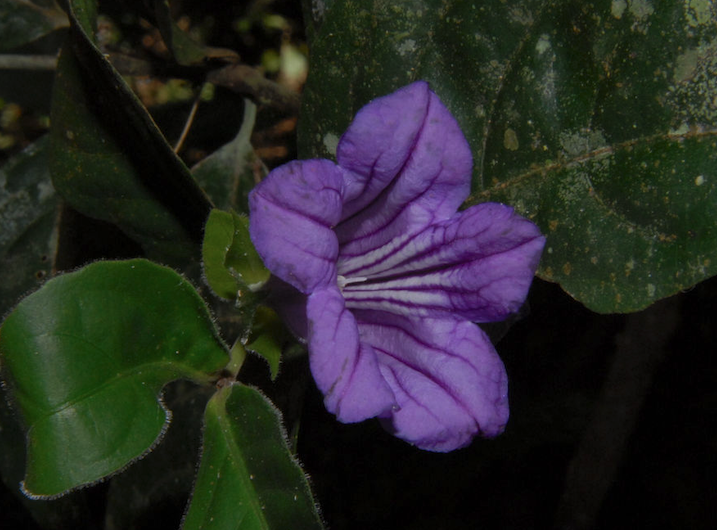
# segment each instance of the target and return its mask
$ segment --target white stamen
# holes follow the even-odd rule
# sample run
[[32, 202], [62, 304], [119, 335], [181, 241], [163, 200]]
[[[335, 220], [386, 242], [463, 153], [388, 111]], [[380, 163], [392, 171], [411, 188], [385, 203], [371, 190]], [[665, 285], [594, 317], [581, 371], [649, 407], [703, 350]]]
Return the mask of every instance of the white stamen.
[[341, 275], [338, 275], [337, 280], [338, 286], [342, 292], [346, 285], [356, 283], [360, 283], [365, 281], [368, 279], [365, 277], [353, 277], [347, 278]]

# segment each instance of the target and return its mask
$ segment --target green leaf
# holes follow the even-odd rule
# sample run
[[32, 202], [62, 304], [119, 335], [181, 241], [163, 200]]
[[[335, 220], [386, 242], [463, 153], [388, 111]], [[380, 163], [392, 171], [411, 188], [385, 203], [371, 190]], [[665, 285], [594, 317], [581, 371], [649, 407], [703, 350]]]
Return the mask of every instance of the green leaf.
[[61, 51], [53, 95], [50, 162], [54, 185], [60, 194], [76, 209], [86, 215], [114, 223], [143, 246], [148, 256], [174, 264], [181, 264], [195, 256], [211, 204], [194, 180], [186, 167], [171, 149], [147, 113], [119, 75], [92, 42], [89, 31], [81, 26], [71, 11], [73, 22], [70, 43]]
[[7, 162], [0, 170], [0, 263], [3, 276], [0, 286], [0, 315], [4, 313], [17, 302], [22, 295], [38, 286], [50, 272], [56, 245], [55, 225], [57, 197], [51, 184], [47, 161], [47, 138], [43, 137]]
[[179, 377], [207, 384], [229, 360], [204, 303], [191, 285], [174, 271], [142, 259], [117, 262], [99, 262], [51, 280], [35, 293], [24, 299], [8, 317], [0, 330], [0, 350], [5, 378], [27, 429], [27, 468], [23, 487], [29, 495], [39, 497], [53, 496], [100, 479], [119, 470], [151, 449], [160, 439], [169, 422], [170, 414], [159, 397], [162, 386]]
[[91, 44], [95, 45], [97, 41], [95, 33], [97, 29], [98, 0], [67, 0], [67, 7], [72, 25], [75, 30], [79, 30], [80, 41], [85, 40]]
[[210, 400], [205, 413], [205, 425], [202, 457], [192, 500], [184, 522], [183, 530], [280, 529], [290, 528], [299, 529], [322, 528], [306, 477], [290, 453], [281, 424], [280, 414], [264, 396], [253, 388], [237, 384], [223, 388]]
[[253, 131], [256, 117], [256, 105], [247, 99], [244, 99], [244, 111], [242, 124], [235, 138], [230, 142], [224, 145], [202, 160], [192, 168], [192, 173], [197, 181], [211, 198], [217, 208], [224, 210], [236, 210], [242, 213], [248, 214], [248, 194], [257, 182], [266, 175], [267, 171], [261, 160], [257, 157], [250, 142], [251, 135]]
[[155, 14], [157, 21], [157, 25], [164, 41], [174, 58], [179, 64], [186, 65], [200, 64], [207, 55], [205, 47], [194, 41], [186, 32], [182, 31], [172, 19], [168, 0], [154, 0]]
[[577, 0], [558, 2], [543, 0], [463, 2], [458, 0], [419, 0], [395, 3], [334, 1], [317, 11], [308, 0], [304, 3], [313, 29], [312, 68], [304, 95], [298, 138], [301, 158], [334, 156], [337, 141], [361, 105], [417, 79], [426, 79], [456, 117], [472, 148], [474, 160], [473, 195], [468, 204], [491, 200], [506, 202], [536, 222], [549, 238], [538, 275], [561, 284], [565, 290], [592, 309], [602, 312], [633, 312], [717, 273], [717, 163], [715, 152], [717, 129], [717, 59], [717, 7], [702, 1], [672, 2], [601, 0], [587, 4]]
[[292, 337], [275, 311], [265, 306], [261, 306], [257, 308], [250, 336], [245, 347], [250, 351], [265, 359], [269, 365], [272, 380], [275, 380], [278, 375], [282, 353], [285, 346], [291, 341]]
[[36, 2], [29, 0], [0, 0], [0, 42], [0, 52], [10, 50], [31, 42], [55, 30], [69, 25], [67, 17], [54, 2], [50, 6], [42, 5], [42, 2]]
[[[8, 492], [13, 494], [42, 529], [78, 528], [88, 528], [92, 526], [90, 505], [97, 501], [87, 494], [88, 490], [79, 490], [61, 498], [43, 502], [37, 502], [23, 495], [19, 487], [25, 471], [25, 437], [17, 418], [6, 399], [3, 395], [0, 401], [0, 478]], [[9, 520], [10, 528], [19, 528], [13, 517], [12, 508], [5, 502], [3, 506], [3, 521], [5, 525]], [[4, 491], [3, 500], [7, 501], [7, 495]]]
[[207, 222], [203, 247], [204, 271], [207, 282], [218, 296], [231, 300], [237, 300], [240, 305], [251, 301], [251, 293], [263, 285], [268, 279], [270, 275], [249, 238], [248, 217], [215, 209], [211, 212]]
[[232, 216], [234, 224], [234, 234], [232, 243], [228, 250], [225, 263], [229, 270], [236, 274], [241, 281], [249, 290], [254, 291], [261, 287], [269, 278], [270, 273], [259, 256], [250, 238], [249, 229], [249, 218], [232, 212]]
[[231, 272], [226, 265], [226, 256], [234, 240], [235, 231], [234, 218], [231, 213], [213, 209], [208, 217], [203, 245], [203, 261], [204, 275], [207, 283], [217, 296], [230, 300], [235, 300], [239, 289], [238, 280]]
[[[245, 361], [247, 356], [247, 352], [242, 341], [243, 335], [246, 335], [246, 330], [242, 329], [240, 334], [241, 336], [235, 341], [230, 350], [230, 360], [225, 369], [226, 371], [232, 379], [236, 379], [239, 372]], [[253, 315], [248, 315], [252, 318], [253, 318]]]
[[161, 528], [178, 528], [189, 497], [197, 470], [197, 456], [200, 452], [201, 442], [200, 435], [204, 411], [209, 399], [215, 392], [215, 388], [196, 385], [187, 381], [176, 381], [167, 385], [163, 394], [163, 400], [172, 411], [172, 423], [161, 443], [149, 454], [112, 479], [107, 490], [107, 502], [104, 513], [106, 529], [133, 529], [146, 528], [150, 521], [161, 521]]
[[539, 273], [543, 278], [559, 282], [568, 293], [598, 312], [633, 311], [691, 286], [715, 273], [717, 233], [714, 212], [717, 201], [717, 141], [712, 137], [703, 137], [699, 135], [674, 138], [668, 136], [627, 142], [609, 147], [603, 156], [590, 156], [575, 168], [555, 167], [483, 197], [510, 203], [537, 214], [532, 219], [546, 230], [548, 241]]

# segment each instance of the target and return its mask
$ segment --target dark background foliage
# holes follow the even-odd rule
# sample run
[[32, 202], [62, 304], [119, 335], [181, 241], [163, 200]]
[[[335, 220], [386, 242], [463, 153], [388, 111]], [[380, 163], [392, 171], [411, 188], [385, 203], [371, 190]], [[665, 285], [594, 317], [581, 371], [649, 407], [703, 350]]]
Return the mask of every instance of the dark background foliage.
[[[254, 358], [242, 371], [243, 378], [262, 387], [284, 412], [290, 434], [298, 430], [297, 454], [309, 475], [326, 523], [332, 529], [444, 529], [618, 528], [711, 529], [717, 526], [717, 489], [717, 368], [715, 358], [717, 281], [711, 279], [637, 313], [605, 316], [589, 311], [554, 284], [537, 279], [530, 293], [528, 314], [514, 324], [497, 344], [510, 378], [511, 420], [504, 435], [494, 440], [476, 440], [470, 447], [445, 455], [419, 451], [385, 433], [375, 420], [356, 425], [340, 425], [325, 410], [302, 357], [285, 362], [277, 383], [270, 383], [264, 364]], [[191, 489], [199, 451], [202, 410], [210, 393], [186, 382], [168, 386], [165, 397], [176, 418], [163, 443], [145, 459], [105, 482], [52, 501], [24, 500], [16, 487], [24, 465], [8, 445], [22, 446], [21, 432], [10, 409], [0, 411], [1, 447], [0, 521], [4, 529], [178, 528]], [[238, 2], [172, 2], [173, 8], [203, 30], [206, 44], [235, 50], [246, 64], [257, 65], [287, 37], [299, 45], [305, 40], [299, 3], [291, 0]], [[141, 255], [141, 249], [110, 225], [64, 207], [58, 270], [70, 270], [96, 259]], [[190, 164], [232, 138], [242, 117], [241, 106], [234, 94], [218, 90], [212, 102], [203, 106], [183, 154]], [[40, 136], [46, 129], [47, 91], [20, 101], [16, 84], [0, 80], [4, 105], [18, 101], [21, 115], [3, 127], [15, 141], [1, 153], [5, 159]], [[253, 140], [257, 152], [271, 167], [296, 156], [293, 120], [271, 109], [260, 109]], [[103, 10], [118, 26], [127, 48], [147, 49], [146, 34], [127, 13], [134, 2], [106, 3]], [[169, 139], [179, 136], [190, 101], [157, 102], [149, 99], [151, 111]], [[263, 23], [268, 15], [280, 15], [288, 24], [282, 32]], [[246, 21], [242, 32], [235, 29], [238, 20]], [[53, 47], [52, 39], [36, 45]]]

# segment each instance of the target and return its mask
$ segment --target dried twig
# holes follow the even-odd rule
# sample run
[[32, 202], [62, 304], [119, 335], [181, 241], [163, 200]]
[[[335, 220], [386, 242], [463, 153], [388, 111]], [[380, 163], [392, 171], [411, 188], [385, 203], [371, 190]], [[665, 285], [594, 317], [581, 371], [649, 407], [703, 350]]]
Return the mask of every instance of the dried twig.
[[57, 62], [57, 55], [33, 55], [11, 54], [0, 54], [0, 69], [36, 70], [55, 70]]
[[227, 88], [251, 99], [258, 104], [280, 109], [292, 114], [298, 114], [300, 99], [299, 94], [273, 81], [266, 79], [258, 69], [242, 64], [231, 64], [208, 71], [201, 67], [186, 67], [170, 64], [156, 63], [121, 54], [112, 53], [108, 57], [117, 70], [124, 75], [154, 75], [187, 79], [195, 81], [202, 79], [215, 85]]
[[232, 64], [210, 72], [207, 76], [207, 81], [217, 85], [225, 87], [254, 100], [257, 104], [269, 106], [294, 113], [298, 113], [300, 102], [300, 95], [278, 84], [265, 78], [257, 69], [241, 64]]
[[[190, 80], [196, 82], [205, 78], [207, 82], [227, 88], [251, 99], [258, 104], [277, 108], [292, 114], [298, 114], [300, 99], [299, 94], [273, 81], [266, 79], [258, 69], [242, 64], [231, 64], [207, 71], [207, 67], [197, 66], [185, 66], [155, 62], [118, 53], [113, 53], [105, 55], [121, 75], [152, 75]], [[55, 69], [58, 57], [49, 55], [45, 56], [0, 54], [0, 69], [49, 70]]]
[[194, 99], [193, 104], [191, 108], [183, 129], [180, 136], [175, 145], [173, 151], [178, 154], [181, 150], [187, 137], [189, 131], [194, 121], [198, 108], [201, 97], [201, 90], [202, 89], [198, 90]]

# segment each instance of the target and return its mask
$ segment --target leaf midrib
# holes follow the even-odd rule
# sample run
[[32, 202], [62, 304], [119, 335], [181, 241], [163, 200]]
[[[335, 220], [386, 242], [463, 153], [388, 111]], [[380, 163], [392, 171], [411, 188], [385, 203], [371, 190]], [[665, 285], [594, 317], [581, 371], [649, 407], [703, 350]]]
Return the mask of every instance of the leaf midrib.
[[238, 444], [234, 434], [232, 423], [228, 419], [228, 413], [226, 409], [226, 398], [222, 402], [222, 412], [217, 414], [217, 421], [221, 429], [222, 436], [228, 448], [228, 452], [236, 464], [240, 469], [238, 474], [244, 490], [250, 490], [255, 493], [249, 501], [253, 511], [257, 516], [258, 521], [263, 529], [267, 530], [271, 529], [265, 517], [258, 498], [259, 496], [257, 489], [249, 478], [249, 470], [242, 452], [238, 450]]
[[[171, 360], [158, 360], [127, 369], [102, 381], [99, 385], [94, 386], [91, 390], [81, 393], [74, 398], [50, 409], [35, 418], [29, 426], [31, 428], [42, 421], [59, 413], [101, 392], [105, 389], [125, 379], [132, 377], [145, 370], [155, 374], [165, 368], [169, 373], [173, 373], [173, 377], [168, 379], [162, 383], [162, 387], [172, 380], [177, 378], [186, 377], [194, 381], [207, 379], [206, 374], [196, 369], [191, 369], [184, 365]], [[82, 337], [69, 333], [46, 333], [35, 336], [65, 336], [82, 341], [106, 357], [112, 358], [105, 350]], [[45, 407], [39, 406], [42, 411]], [[27, 396], [27, 392], [22, 392]]]
[[621, 150], [630, 148], [642, 143], [648, 145], [661, 141], [671, 141], [679, 143], [687, 139], [704, 138], [717, 135], [717, 129], [690, 130], [683, 134], [660, 133], [648, 136], [640, 136], [611, 145], [602, 147], [577, 155], [562, 158], [557, 161], [521, 172], [495, 185], [473, 194], [466, 201], [464, 205], [468, 206], [489, 200], [492, 194], [519, 184], [528, 179], [537, 177], [542, 180], [546, 179], [551, 173], [565, 169], [569, 169], [600, 158], [612, 155]]

